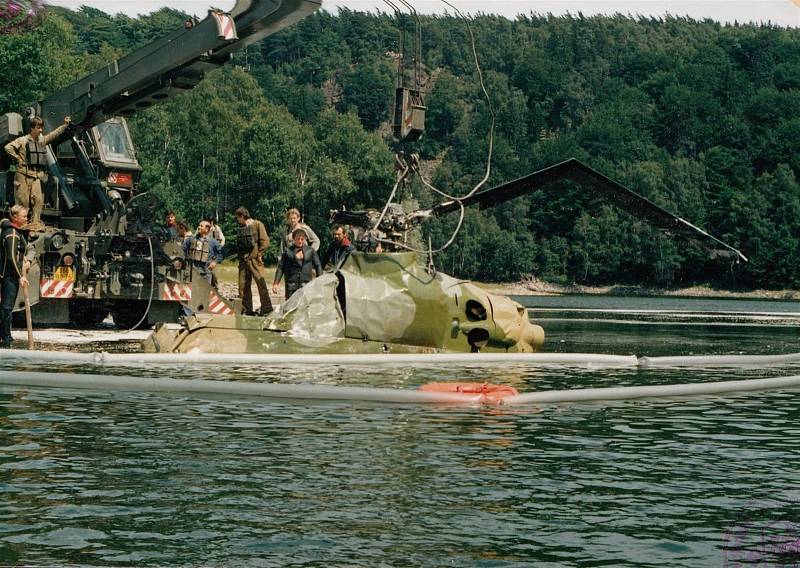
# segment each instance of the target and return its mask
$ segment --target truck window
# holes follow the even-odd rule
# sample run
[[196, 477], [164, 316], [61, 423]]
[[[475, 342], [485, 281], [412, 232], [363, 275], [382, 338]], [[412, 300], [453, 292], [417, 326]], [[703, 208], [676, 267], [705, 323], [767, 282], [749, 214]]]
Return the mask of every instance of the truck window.
[[122, 118], [116, 117], [94, 127], [93, 130], [101, 160], [104, 162], [129, 163], [138, 165], [133, 148], [126, 122]]

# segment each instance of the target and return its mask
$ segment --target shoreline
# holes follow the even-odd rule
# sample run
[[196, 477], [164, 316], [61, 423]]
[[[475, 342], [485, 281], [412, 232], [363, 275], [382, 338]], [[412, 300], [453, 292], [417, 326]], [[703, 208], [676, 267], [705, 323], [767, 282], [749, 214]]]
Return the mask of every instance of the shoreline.
[[624, 285], [592, 286], [574, 285], [562, 285], [545, 282], [534, 278], [512, 283], [495, 283], [479, 282], [481, 287], [492, 293], [509, 296], [534, 296], [587, 295], [629, 296], [640, 297], [657, 296], [711, 298], [772, 300], [795, 301], [800, 300], [800, 290], [768, 290], [734, 291], [713, 288], [706, 286], [695, 286], [683, 288], [660, 288], [640, 286]]
[[[767, 300], [784, 301], [800, 301], [800, 290], [763, 290], [735, 291], [712, 288], [708, 286], [694, 286], [682, 288], [663, 288], [628, 285], [586, 286], [574, 284], [568, 285], [555, 284], [534, 278], [528, 278], [518, 282], [500, 283], [473, 281], [476, 285], [493, 294], [509, 296], [548, 296], [571, 295], [598, 295], [644, 297], [652, 296]], [[220, 282], [220, 292], [227, 297], [226, 293], [234, 297], [238, 296], [237, 285], [237, 268], [231, 262], [220, 267], [222, 269], [218, 275]], [[279, 293], [272, 296], [274, 302], [281, 303], [283, 299], [283, 283], [281, 283]], [[269, 283], [273, 275], [275, 267], [266, 266]]]

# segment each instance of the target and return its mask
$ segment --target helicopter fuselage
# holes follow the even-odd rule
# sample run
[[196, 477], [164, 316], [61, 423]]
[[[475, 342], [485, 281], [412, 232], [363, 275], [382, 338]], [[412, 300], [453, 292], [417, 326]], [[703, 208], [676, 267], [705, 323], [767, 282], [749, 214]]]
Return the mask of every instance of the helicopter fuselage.
[[337, 270], [325, 273], [299, 290], [282, 305], [264, 318], [241, 316], [200, 316], [191, 318], [185, 327], [177, 332], [165, 327], [158, 329], [145, 343], [145, 350], [162, 352], [297, 353], [530, 352], [540, 349], [544, 339], [542, 327], [530, 323], [526, 308], [506, 297], [490, 294], [474, 284], [420, 266], [414, 253], [375, 253], [353, 252]]

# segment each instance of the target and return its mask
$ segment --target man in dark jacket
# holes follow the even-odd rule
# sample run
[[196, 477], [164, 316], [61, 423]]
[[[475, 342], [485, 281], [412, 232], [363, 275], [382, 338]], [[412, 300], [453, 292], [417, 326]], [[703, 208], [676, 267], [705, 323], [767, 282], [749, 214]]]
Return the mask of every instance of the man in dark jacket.
[[285, 292], [286, 300], [297, 290], [312, 280], [312, 267], [318, 277], [322, 272], [322, 266], [317, 252], [311, 247], [306, 244], [306, 234], [304, 230], [298, 228], [292, 233], [293, 243], [281, 256], [272, 286], [273, 293], [277, 293], [279, 283], [283, 275], [286, 279]]
[[336, 269], [343, 263], [345, 258], [353, 251], [355, 250], [355, 246], [351, 242], [348, 237], [343, 226], [339, 225], [334, 225], [332, 230], [333, 242], [328, 248], [322, 261], [323, 267], [331, 263]]
[[20, 205], [14, 205], [10, 211], [10, 219], [1, 219], [0, 224], [0, 347], [5, 348], [10, 347], [12, 340], [11, 331], [12, 315], [20, 285], [28, 286], [26, 275], [35, 255], [35, 250], [27, 241], [19, 229], [27, 223], [28, 208]]

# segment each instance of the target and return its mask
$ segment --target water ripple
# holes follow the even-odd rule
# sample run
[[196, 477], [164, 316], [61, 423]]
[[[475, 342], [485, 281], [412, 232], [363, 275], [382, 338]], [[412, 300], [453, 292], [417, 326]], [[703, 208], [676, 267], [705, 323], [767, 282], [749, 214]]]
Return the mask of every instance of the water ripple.
[[[534, 409], [439, 408], [343, 402], [255, 400], [226, 397], [0, 388], [0, 564], [331, 566], [678, 566], [791, 564], [800, 534], [800, 475], [796, 466], [800, 411], [796, 392], [749, 393], [699, 398], [547, 405]], [[289, 367], [268, 369], [236, 365], [224, 369], [190, 366], [135, 368], [74, 367], [59, 365], [51, 371], [224, 380], [415, 387], [430, 381], [488, 381], [512, 384], [522, 391], [757, 378], [784, 375], [788, 369], [600, 369], [501, 367]], [[664, 350], [702, 351], [710, 339], [648, 326], [625, 348], [653, 352]], [[620, 336], [597, 334], [583, 342], [610, 351], [632, 336], [630, 328]], [[750, 337], [734, 342], [715, 331], [716, 351], [751, 350]], [[766, 345], [785, 345], [787, 330], [760, 329]]]

